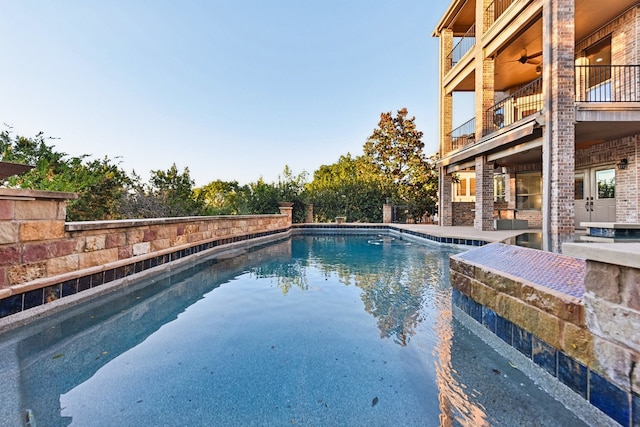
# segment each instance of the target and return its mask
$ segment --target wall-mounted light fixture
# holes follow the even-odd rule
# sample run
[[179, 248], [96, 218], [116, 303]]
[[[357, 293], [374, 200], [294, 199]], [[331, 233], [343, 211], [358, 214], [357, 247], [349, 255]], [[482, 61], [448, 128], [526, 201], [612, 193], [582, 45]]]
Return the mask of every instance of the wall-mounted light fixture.
[[627, 169], [628, 164], [628, 160], [627, 158], [623, 158], [616, 165], [619, 170], [622, 170]]

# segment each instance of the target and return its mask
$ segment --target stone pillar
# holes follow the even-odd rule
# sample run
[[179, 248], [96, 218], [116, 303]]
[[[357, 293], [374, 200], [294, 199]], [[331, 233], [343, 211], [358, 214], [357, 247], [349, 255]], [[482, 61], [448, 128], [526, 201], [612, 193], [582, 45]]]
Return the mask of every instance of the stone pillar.
[[68, 200], [78, 198], [75, 193], [0, 188], [0, 288], [9, 286], [35, 279], [46, 277], [51, 254], [66, 254], [70, 251], [69, 244], [65, 241], [65, 219]]
[[386, 202], [383, 206], [383, 223], [392, 223], [393, 218], [392, 213], [392, 205], [387, 203]]
[[543, 130], [543, 203], [542, 209], [543, 221], [543, 235], [546, 239], [545, 249], [559, 252], [562, 242], [573, 238], [575, 221], [574, 202], [575, 149], [575, 87], [574, 83], [575, 69], [574, 65], [575, 53], [575, 7], [574, 0], [543, 0], [543, 54], [545, 58], [543, 72], [543, 90], [545, 98], [545, 126]]
[[452, 194], [452, 175], [446, 173], [445, 167], [440, 169], [439, 195], [440, 193], [438, 210], [439, 224], [441, 226], [453, 226], [453, 217]]
[[476, 192], [475, 211], [474, 228], [480, 230], [485, 231], [494, 230], [493, 211], [494, 211], [493, 178], [494, 169], [493, 168], [493, 163], [487, 163], [485, 156], [480, 156], [475, 159], [476, 182]]
[[308, 223], [313, 223], [314, 221], [314, 217], [313, 204], [309, 203], [306, 207], [306, 217], [305, 222]]
[[292, 219], [293, 203], [291, 202], [281, 202], [280, 205], [279, 209], [281, 214], [289, 216], [288, 217], [288, 225], [290, 226], [292, 223]]

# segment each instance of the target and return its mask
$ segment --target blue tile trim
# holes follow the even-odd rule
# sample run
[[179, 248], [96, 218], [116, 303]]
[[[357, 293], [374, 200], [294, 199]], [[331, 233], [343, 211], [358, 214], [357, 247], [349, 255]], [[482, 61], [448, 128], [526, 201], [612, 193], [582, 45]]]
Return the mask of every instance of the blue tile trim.
[[630, 416], [629, 395], [596, 373], [591, 371], [589, 372], [589, 402], [623, 426], [629, 425]]
[[129, 264], [90, 275], [51, 285], [47, 287], [18, 294], [0, 300], [0, 318], [8, 316], [71, 295], [96, 287], [144, 270], [206, 250], [222, 245], [254, 239], [283, 233], [289, 230], [288, 228], [265, 232], [255, 233], [248, 235], [226, 238], [198, 244], [192, 247], [138, 261], [134, 261]]
[[[508, 320], [496, 314], [493, 310], [481, 305], [455, 288], [452, 288], [452, 305], [458, 308], [507, 343], [511, 345], [586, 400], [623, 426], [640, 426], [640, 395], [626, 392], [566, 354]], [[478, 305], [481, 315], [479, 321], [477, 318]]]

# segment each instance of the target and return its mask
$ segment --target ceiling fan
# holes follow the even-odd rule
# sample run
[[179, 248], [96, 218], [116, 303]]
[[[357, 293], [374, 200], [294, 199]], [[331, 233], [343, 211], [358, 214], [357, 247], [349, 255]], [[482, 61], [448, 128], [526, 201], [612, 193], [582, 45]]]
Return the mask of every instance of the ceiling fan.
[[521, 49], [521, 54], [519, 58], [511, 62], [520, 62], [521, 64], [525, 64], [540, 65], [542, 61], [534, 61], [533, 59], [541, 56], [543, 52], [542, 51], [529, 55], [527, 53], [527, 49]]

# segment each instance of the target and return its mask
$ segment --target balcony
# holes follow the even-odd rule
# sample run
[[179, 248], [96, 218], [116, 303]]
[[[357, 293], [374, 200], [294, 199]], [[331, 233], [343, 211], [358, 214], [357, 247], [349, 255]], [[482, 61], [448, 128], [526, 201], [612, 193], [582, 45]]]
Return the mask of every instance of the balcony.
[[577, 65], [575, 68], [576, 92], [576, 102], [640, 102], [640, 65]]
[[451, 51], [447, 56], [447, 62], [449, 70], [455, 66], [465, 54], [471, 50], [475, 44], [476, 41], [475, 36], [475, 23], [469, 29], [458, 41]]
[[506, 10], [515, 0], [493, 0], [487, 8], [485, 12], [484, 19], [484, 28], [486, 29], [490, 27]]
[[483, 136], [493, 133], [526, 117], [532, 115], [541, 111], [543, 106], [542, 81], [541, 77], [519, 89], [510, 96], [497, 103], [486, 111], [483, 123]]
[[471, 145], [475, 143], [475, 126], [476, 120], [473, 118], [457, 128], [451, 132], [448, 136], [451, 142], [451, 151], [455, 151], [463, 148], [466, 146]]

